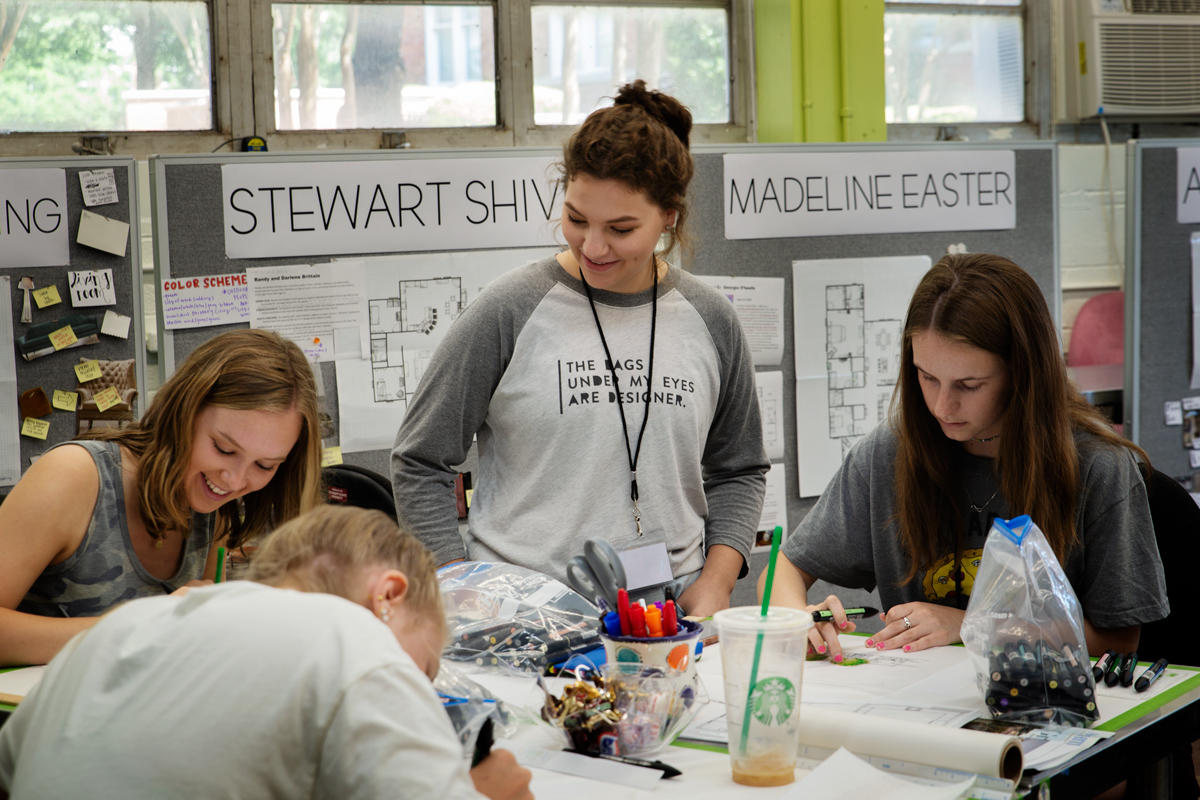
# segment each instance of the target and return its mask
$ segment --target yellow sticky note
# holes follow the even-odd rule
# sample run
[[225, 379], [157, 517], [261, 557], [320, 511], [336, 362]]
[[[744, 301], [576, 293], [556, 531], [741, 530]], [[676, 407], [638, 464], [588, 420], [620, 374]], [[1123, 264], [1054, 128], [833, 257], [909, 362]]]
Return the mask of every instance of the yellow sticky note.
[[70, 325], [66, 326], [51, 333], [49, 337], [52, 344], [55, 350], [60, 350], [69, 346], [77, 342], [78, 340]]
[[66, 411], [76, 411], [79, 396], [77, 392], [55, 390], [52, 399], [52, 407]]
[[340, 446], [324, 448], [322, 452], [322, 467], [326, 467], [343, 464], [343, 461]]
[[468, 508], [470, 507], [473, 494], [473, 489], [464, 489], [464, 495], [465, 501]]
[[75, 365], [74, 369], [78, 379], [81, 382], [87, 382], [101, 377], [102, 373], [97, 360], [90, 360], [85, 362]]
[[120, 394], [115, 387], [109, 387], [93, 395], [99, 412], [103, 412], [122, 402]]
[[52, 285], [36, 290], [32, 292], [33, 297], [37, 304], [38, 308], [42, 308], [61, 303], [62, 301], [56, 286]]
[[46, 441], [50, 426], [48, 421], [30, 417], [27, 417], [24, 421], [21, 431], [22, 435]]

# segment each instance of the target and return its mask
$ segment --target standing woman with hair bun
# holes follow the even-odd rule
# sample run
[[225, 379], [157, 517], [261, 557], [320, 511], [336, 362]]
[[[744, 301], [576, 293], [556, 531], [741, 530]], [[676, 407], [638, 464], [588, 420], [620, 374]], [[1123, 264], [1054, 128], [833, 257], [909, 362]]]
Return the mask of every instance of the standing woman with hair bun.
[[[399, 521], [417, 534], [443, 564], [464, 559], [512, 562], [565, 580], [567, 563], [592, 536], [608, 539], [618, 551], [663, 544], [679, 602], [689, 614], [705, 616], [727, 606], [736, 579], [744, 574], [760, 516], [769, 461], [765, 456], [750, 348], [727, 298], [661, 258], [686, 241], [687, 188], [695, 169], [688, 147], [691, 113], [673, 97], [649, 90], [641, 80], [620, 89], [613, 106], [593, 112], [565, 145], [560, 167], [565, 191], [561, 224], [568, 250], [503, 275], [466, 309], [435, 354], [398, 433], [392, 456], [392, 475]], [[465, 548], [459, 533], [452, 481], [477, 435], [480, 461]]]

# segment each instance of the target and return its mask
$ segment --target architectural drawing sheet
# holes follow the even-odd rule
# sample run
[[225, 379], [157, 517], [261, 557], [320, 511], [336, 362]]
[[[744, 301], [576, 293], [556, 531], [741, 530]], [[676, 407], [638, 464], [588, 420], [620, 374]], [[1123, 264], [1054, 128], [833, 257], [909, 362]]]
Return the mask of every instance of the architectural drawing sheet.
[[790, 532], [787, 520], [787, 473], [785, 463], [773, 463], [766, 477], [766, 490], [760, 522], [752, 552], [769, 551], [772, 544], [772, 534], [777, 526], [782, 528], [784, 540]]
[[391, 449], [406, 409], [438, 344], [458, 316], [494, 279], [505, 272], [557, 252], [559, 248], [520, 249], [403, 255], [360, 260], [364, 267], [369, 325], [369, 358], [336, 362], [340, 425], [340, 445], [343, 453]]
[[1192, 324], [1193, 358], [1190, 385], [1191, 390], [1200, 388], [1200, 233], [1192, 232], [1190, 239], [1192, 296]]
[[784, 278], [761, 278], [730, 276], [696, 276], [701, 280], [714, 287], [733, 304], [750, 346], [755, 366], [778, 366], [782, 363], [784, 342]]
[[[12, 315], [12, 303], [0, 303], [0, 486], [11, 486], [16, 484], [21, 475], [19, 430], [20, 426], [16, 370], [15, 339]], [[5, 297], [12, 297], [11, 276], [0, 276], [0, 287], [6, 292]]]
[[783, 373], [780, 371], [756, 372], [756, 385], [762, 420], [764, 444], [768, 458], [773, 461], [784, 459], [783, 392]]
[[794, 319], [797, 390], [797, 429], [800, 497], [819, 496], [837, 470], [851, 446], [881, 421], [885, 420], [898, 373], [903, 318], [915, 286], [932, 265], [928, 256], [793, 261]]

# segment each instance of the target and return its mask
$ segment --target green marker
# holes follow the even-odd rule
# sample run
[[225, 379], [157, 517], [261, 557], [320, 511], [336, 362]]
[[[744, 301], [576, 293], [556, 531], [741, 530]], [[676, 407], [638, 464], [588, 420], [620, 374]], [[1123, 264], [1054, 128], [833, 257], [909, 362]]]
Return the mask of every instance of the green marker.
[[222, 582], [225, 562], [226, 548], [222, 547], [219, 547], [217, 553], [217, 559], [214, 583], [218, 584]]

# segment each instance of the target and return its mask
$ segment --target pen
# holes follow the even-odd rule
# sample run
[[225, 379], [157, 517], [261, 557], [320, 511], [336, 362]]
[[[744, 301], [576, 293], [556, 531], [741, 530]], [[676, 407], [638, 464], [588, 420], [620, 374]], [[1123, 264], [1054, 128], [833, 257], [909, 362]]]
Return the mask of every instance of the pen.
[[640, 767], [662, 771], [664, 780], [683, 774], [680, 770], [660, 761], [650, 761], [622, 756], [580, 751], [573, 751], [589, 757], [603, 759]]
[[1106, 670], [1104, 681], [1105, 685], [1110, 687], [1116, 685], [1119, 679], [1124, 660], [1124, 657], [1120, 654], [1115, 654]]
[[1160, 658], [1151, 666], [1146, 669], [1137, 680], [1135, 684], [1135, 691], [1140, 692], [1145, 691], [1161, 676], [1168, 664], [1167, 658]]
[[1128, 687], [1132, 685], [1134, 681], [1134, 670], [1138, 663], [1138, 656], [1136, 651], [1132, 651], [1125, 659], [1123, 668], [1120, 675], [1120, 683], [1122, 687]]
[[1093, 678], [1096, 683], [1100, 682], [1103, 677], [1107, 667], [1116, 654], [1115, 650], [1109, 649], [1099, 658], [1093, 668]]
[[[877, 609], [866, 607], [844, 608], [846, 619], [859, 619], [875, 615], [879, 613]], [[830, 622], [833, 618], [833, 614], [830, 610], [812, 611], [812, 617], [814, 622]]]
[[217, 558], [214, 583], [218, 584], [222, 582], [223, 574], [225, 563], [225, 558], [226, 548], [222, 547], [218, 547], [217, 554]]
[[487, 758], [491, 751], [494, 740], [494, 726], [492, 717], [488, 716], [484, 721], [477, 736], [474, 749], [471, 765], [472, 769], [477, 766]]

